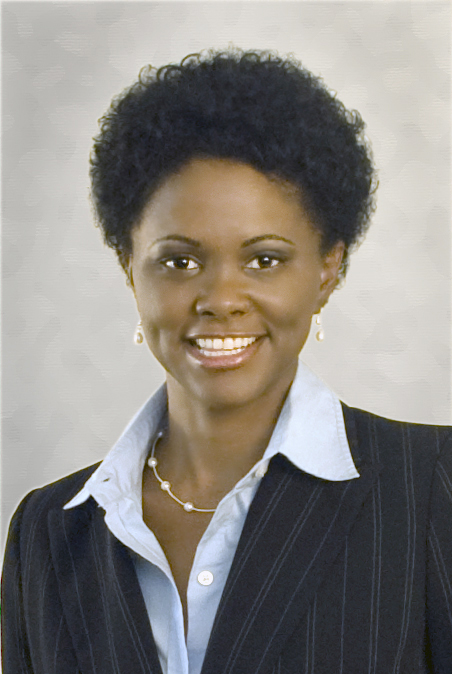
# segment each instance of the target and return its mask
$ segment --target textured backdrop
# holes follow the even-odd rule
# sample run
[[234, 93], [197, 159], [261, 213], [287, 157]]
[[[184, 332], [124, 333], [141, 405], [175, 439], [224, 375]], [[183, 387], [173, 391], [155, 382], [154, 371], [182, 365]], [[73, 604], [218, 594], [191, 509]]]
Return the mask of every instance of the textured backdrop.
[[144, 63], [162, 65], [207, 47], [224, 47], [230, 42], [244, 48], [274, 48], [283, 53], [292, 52], [332, 87], [347, 106], [359, 109], [367, 123], [380, 179], [378, 207], [368, 238], [352, 259], [346, 286], [335, 294], [324, 313], [325, 343], [317, 344], [311, 334], [304, 360], [347, 402], [393, 418], [432, 423], [452, 423], [451, 409], [450, 80], [450, 3], [444, 2], [288, 2], [273, 2], [3, 3], [3, 445], [3, 535], [11, 512], [25, 492], [102, 458], [137, 408], [163, 380], [163, 371], [144, 347], [137, 349], [132, 340], [137, 315], [130, 292], [111, 252], [104, 248], [89, 211], [87, 169], [91, 139], [112, 96], [131, 83]]

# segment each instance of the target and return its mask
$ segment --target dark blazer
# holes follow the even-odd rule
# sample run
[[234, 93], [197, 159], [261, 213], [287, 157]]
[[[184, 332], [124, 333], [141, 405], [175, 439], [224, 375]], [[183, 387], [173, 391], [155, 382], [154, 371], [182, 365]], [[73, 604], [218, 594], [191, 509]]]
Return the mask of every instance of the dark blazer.
[[[452, 674], [452, 429], [390, 421], [343, 405], [347, 435], [361, 478], [342, 482], [328, 482], [298, 470], [279, 454], [273, 459], [250, 508], [212, 630], [201, 674]], [[12, 519], [4, 566], [3, 597], [4, 674], [160, 674], [161, 670], [145, 606], [129, 552], [106, 528], [103, 510], [92, 500], [65, 512], [61, 508], [83, 485], [95, 466], [28, 494]]]

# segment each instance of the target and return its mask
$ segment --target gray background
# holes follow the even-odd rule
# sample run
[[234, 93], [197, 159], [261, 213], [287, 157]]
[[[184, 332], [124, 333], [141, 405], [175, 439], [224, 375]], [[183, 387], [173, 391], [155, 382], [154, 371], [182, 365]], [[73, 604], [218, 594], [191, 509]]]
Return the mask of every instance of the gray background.
[[133, 81], [143, 64], [161, 65], [207, 47], [224, 47], [230, 42], [245, 48], [272, 48], [295, 55], [330, 86], [348, 106], [357, 108], [366, 120], [379, 171], [378, 209], [367, 240], [353, 257], [346, 287], [335, 293], [324, 313], [325, 341], [319, 345], [311, 334], [303, 359], [347, 402], [396, 419], [434, 423], [451, 423], [450, 206], [450, 6], [448, 2], [161, 2], [3, 3], [3, 376], [2, 533], [15, 506], [27, 491], [103, 458], [137, 408], [163, 380], [163, 372], [145, 347], [135, 347], [132, 338], [137, 316], [133, 299], [112, 253], [102, 246], [99, 231], [93, 227], [88, 198], [88, 154], [97, 123], [113, 96]]

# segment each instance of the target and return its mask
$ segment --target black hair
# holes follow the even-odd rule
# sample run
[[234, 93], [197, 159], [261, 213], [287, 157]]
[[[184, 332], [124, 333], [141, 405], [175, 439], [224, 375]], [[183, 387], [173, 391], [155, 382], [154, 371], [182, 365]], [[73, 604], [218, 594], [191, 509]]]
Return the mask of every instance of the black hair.
[[226, 51], [209, 51], [185, 57], [180, 63], [157, 68], [148, 66], [141, 70], [138, 80], [113, 100], [109, 109], [100, 121], [100, 132], [95, 138], [90, 160], [93, 205], [106, 243], [115, 250], [125, 271], [131, 251], [131, 231], [138, 222], [148, 200], [165, 179], [195, 157], [226, 158], [244, 162], [267, 175], [288, 181], [294, 185], [321, 235], [321, 252], [326, 253], [340, 240], [347, 246], [340, 275], [345, 276], [349, 249], [362, 239], [374, 209], [375, 177], [370, 146], [364, 134], [364, 124], [358, 112], [348, 110], [320, 79], [307, 70], [293, 57], [282, 58], [274, 52], [248, 51], [230, 48]]

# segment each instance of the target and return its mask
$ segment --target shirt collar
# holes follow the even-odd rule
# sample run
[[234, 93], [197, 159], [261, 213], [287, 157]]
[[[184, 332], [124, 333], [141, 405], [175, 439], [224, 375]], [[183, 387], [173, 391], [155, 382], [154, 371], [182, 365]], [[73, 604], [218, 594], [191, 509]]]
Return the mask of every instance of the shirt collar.
[[[348, 444], [341, 404], [335, 394], [300, 360], [296, 375], [284, 404], [269, 444], [261, 460], [265, 465], [276, 453], [281, 453], [298, 468], [316, 477], [332, 481], [342, 481], [359, 477]], [[137, 413], [112, 449], [78, 494], [65, 505], [64, 509], [72, 508], [84, 502], [95, 492], [97, 500], [118, 500], [125, 495], [141, 494], [142, 471], [149, 449], [149, 442], [159, 428], [167, 409], [166, 385], [162, 385]], [[102, 483], [109, 483], [103, 495]]]
[[263, 458], [268, 460], [277, 453], [281, 453], [293, 463], [297, 468], [322, 479], [333, 481], [341, 481], [360, 477], [355, 467], [347, 439], [341, 403], [337, 396], [300, 359], [296, 375]]

